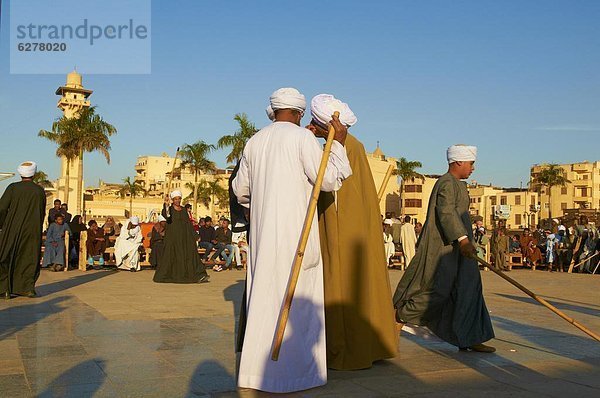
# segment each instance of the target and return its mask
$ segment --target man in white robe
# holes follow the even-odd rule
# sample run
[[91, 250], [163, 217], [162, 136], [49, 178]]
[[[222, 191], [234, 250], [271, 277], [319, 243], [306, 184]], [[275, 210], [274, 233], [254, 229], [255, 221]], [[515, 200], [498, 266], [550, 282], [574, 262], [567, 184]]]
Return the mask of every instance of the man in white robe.
[[138, 217], [135, 216], [130, 219], [126, 228], [122, 228], [120, 234], [115, 242], [115, 252], [114, 252], [116, 263], [119, 269], [128, 270], [135, 272], [141, 269], [139, 262], [139, 247], [142, 243], [143, 238]]
[[[278, 361], [271, 361], [270, 355], [278, 319], [313, 188], [323, 153], [322, 147], [310, 131], [299, 126], [306, 106], [305, 97], [295, 89], [285, 88], [272, 93], [268, 113], [272, 112], [274, 123], [262, 129], [247, 142], [236, 177], [231, 184], [239, 202], [250, 209], [249, 253], [246, 296], [247, 322], [243, 342], [238, 379], [239, 387], [278, 393], [298, 391], [324, 385], [327, 377], [326, 364], [323, 275], [318, 226], [315, 213]], [[347, 130], [335, 117], [331, 124], [337, 129], [321, 190], [332, 191], [339, 189], [343, 180], [352, 174], [344, 146]]]
[[414, 227], [411, 222], [411, 218], [407, 215], [404, 219], [404, 223], [401, 228], [401, 240], [404, 257], [404, 267], [407, 267], [414, 256], [415, 256], [417, 239]]

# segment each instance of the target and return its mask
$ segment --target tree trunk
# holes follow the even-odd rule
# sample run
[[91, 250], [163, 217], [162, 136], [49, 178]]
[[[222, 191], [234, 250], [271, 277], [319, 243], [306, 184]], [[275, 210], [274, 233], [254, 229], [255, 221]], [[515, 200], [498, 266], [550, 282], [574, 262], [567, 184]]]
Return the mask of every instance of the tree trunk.
[[77, 196], [77, 203], [76, 214], [81, 214], [83, 194], [83, 169], [84, 171], [83, 164], [83, 150], [82, 147], [79, 151], [79, 162], [78, 173]]
[[193, 210], [192, 212], [194, 219], [197, 219], [197, 199], [198, 179], [198, 173], [199, 172], [195, 171], [194, 187], [193, 194]]
[[70, 169], [71, 163], [70, 159], [67, 159], [65, 186], [64, 185], [65, 192], [63, 200], [64, 203], [68, 203], [69, 199], [70, 178]]
[[129, 212], [129, 216], [130, 218], [133, 217], [132, 211], [133, 195], [130, 191], [130, 201]]
[[401, 178], [400, 189], [400, 214], [406, 216], [405, 210], [404, 193], [404, 178]]
[[549, 204], [548, 210], [549, 210], [548, 214], [548, 218], [551, 219], [552, 219], [552, 210], [551, 205], [552, 207], [551, 194], [551, 186], [549, 186], [548, 191], [548, 206]]

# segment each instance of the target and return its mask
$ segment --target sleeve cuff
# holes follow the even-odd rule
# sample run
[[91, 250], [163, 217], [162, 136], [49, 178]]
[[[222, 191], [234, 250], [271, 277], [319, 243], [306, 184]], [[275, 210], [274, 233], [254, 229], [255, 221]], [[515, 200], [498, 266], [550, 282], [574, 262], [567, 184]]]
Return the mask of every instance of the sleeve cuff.
[[460, 237], [456, 240], [459, 242], [460, 242], [465, 239], [467, 239], [467, 235], [464, 235]]

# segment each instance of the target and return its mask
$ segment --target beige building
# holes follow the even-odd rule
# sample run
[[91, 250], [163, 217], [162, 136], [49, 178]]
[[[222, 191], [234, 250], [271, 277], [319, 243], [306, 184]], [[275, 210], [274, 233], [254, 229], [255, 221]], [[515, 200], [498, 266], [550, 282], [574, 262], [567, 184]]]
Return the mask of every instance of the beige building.
[[142, 156], [138, 157], [135, 167], [136, 174], [135, 181], [141, 185], [147, 192], [147, 196], [151, 197], [158, 196], [162, 198], [166, 189], [168, 175], [173, 171], [173, 167], [179, 168], [181, 163], [180, 159], [176, 160], [164, 153], [160, 156]]
[[468, 185], [470, 200], [470, 212], [471, 216], [482, 216], [485, 227], [489, 229], [493, 227], [495, 221], [501, 218], [496, 216], [496, 210], [500, 210], [499, 206], [504, 206], [505, 209], [509, 209], [508, 218], [505, 219], [507, 228], [512, 229], [518, 229], [538, 225], [539, 213], [536, 207], [538, 203], [538, 193], [518, 188], [502, 188], [490, 186], [475, 185]]
[[[130, 203], [130, 197], [127, 193], [125, 198], [121, 197], [121, 184], [115, 183], [102, 183], [97, 187], [90, 187], [86, 189], [85, 202], [85, 213], [87, 219], [104, 219], [109, 216], [121, 221], [125, 220], [128, 216], [137, 216], [144, 221], [151, 214], [160, 212], [162, 208], [170, 174], [173, 170], [173, 177], [171, 184], [171, 190], [181, 190], [185, 203], [192, 203], [191, 197], [194, 178], [194, 174], [188, 170], [180, 168], [180, 161], [163, 153], [161, 156], [138, 156], [135, 166], [135, 180], [145, 191], [143, 195], [134, 197], [131, 201], [131, 215], [129, 215]], [[205, 216], [209, 215], [214, 218], [229, 215], [229, 203], [220, 203], [217, 197], [212, 197], [208, 207], [199, 202], [196, 216]], [[209, 181], [219, 180], [219, 185], [227, 190], [231, 170], [225, 169], [218, 169], [216, 174], [198, 175], [199, 184], [202, 180]], [[175, 170], [172, 168], [175, 161]]]
[[403, 216], [409, 215], [413, 219], [413, 223], [424, 223], [427, 215], [428, 205], [433, 187], [440, 176], [438, 175], [424, 175], [423, 178], [415, 178], [404, 182], [404, 191], [402, 195], [402, 207], [401, 212], [397, 213]]
[[[61, 161], [61, 171], [57, 186], [57, 195], [59, 199], [69, 204], [70, 210], [73, 214], [81, 214], [81, 207], [83, 195], [83, 181], [81, 186], [78, 186], [79, 168], [80, 164], [79, 157], [77, 157], [68, 162], [66, 158], [62, 156]], [[74, 70], [67, 75], [67, 80], [65, 85], [58, 88], [55, 93], [60, 96], [57, 106], [63, 113], [66, 118], [72, 118], [82, 109], [90, 106], [89, 96], [94, 92], [83, 87], [82, 82], [82, 76]], [[68, 177], [69, 193], [66, 192], [67, 179]]]
[[584, 162], [569, 164], [563, 164], [559, 165], [565, 172], [566, 177], [570, 181], [565, 187], [557, 186], [552, 187], [550, 196], [547, 187], [543, 186], [537, 182], [537, 178], [545, 165], [534, 165], [531, 169], [531, 188], [539, 193], [539, 202], [541, 209], [540, 218], [547, 219], [550, 215], [550, 210], [552, 218], [562, 217], [567, 209], [600, 209], [600, 161], [591, 162], [585, 161]]
[[[373, 153], [367, 153], [367, 158], [373, 177], [375, 185], [377, 191], [379, 191], [385, 179], [389, 167], [391, 166], [395, 168], [397, 160], [398, 159], [386, 156], [378, 145]], [[399, 194], [400, 188], [397, 176], [392, 176], [390, 179], [384, 192], [380, 204], [380, 211], [383, 216], [387, 212], [400, 213], [400, 198]]]

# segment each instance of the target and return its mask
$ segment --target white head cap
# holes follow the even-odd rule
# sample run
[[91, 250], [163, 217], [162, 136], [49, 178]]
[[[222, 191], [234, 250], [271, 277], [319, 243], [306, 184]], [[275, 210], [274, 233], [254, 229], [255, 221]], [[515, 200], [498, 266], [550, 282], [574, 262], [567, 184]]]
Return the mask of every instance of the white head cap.
[[170, 193], [170, 198], [172, 199], [176, 197], [180, 197], [181, 199], [182, 195], [181, 191], [177, 190], [175, 190]]
[[460, 144], [456, 144], [458, 145], [453, 145], [447, 149], [447, 159], [449, 164], [452, 163], [461, 161], [475, 161], [477, 157], [477, 147]]
[[129, 221], [133, 225], [137, 225], [135, 226], [139, 225], [139, 217], [135, 216], [132, 216]]
[[327, 94], [320, 94], [311, 99], [311, 115], [316, 121], [323, 125], [327, 125], [332, 120], [332, 116], [335, 111], [341, 112], [339, 118], [340, 122], [348, 126], [352, 126], [357, 122], [357, 118], [347, 104], [337, 99], [333, 95]]
[[559, 225], [558, 227], [558, 231], [566, 231], [566, 227], [563, 225]]
[[37, 165], [35, 162], [31, 161], [27, 161], [22, 163], [21, 164], [17, 169], [18, 172], [21, 177], [26, 178], [30, 178], [34, 176], [37, 170]]
[[[281, 88], [272, 93], [270, 100], [270, 107], [273, 112], [280, 109], [295, 109], [304, 112], [306, 108], [306, 101], [304, 95], [300, 93], [297, 89], [293, 88]], [[269, 114], [269, 111], [267, 107], [267, 114]]]

